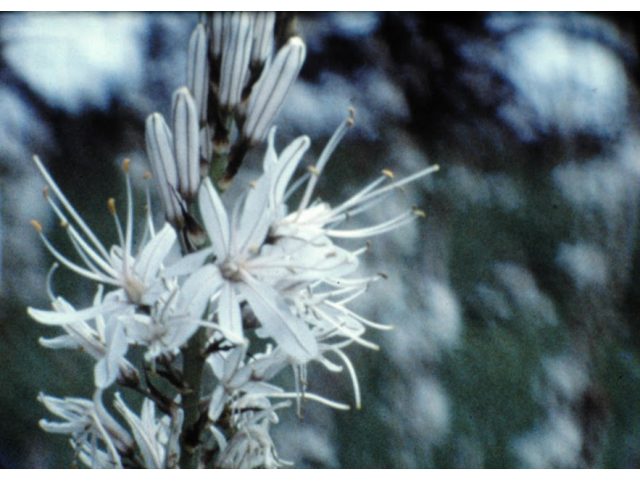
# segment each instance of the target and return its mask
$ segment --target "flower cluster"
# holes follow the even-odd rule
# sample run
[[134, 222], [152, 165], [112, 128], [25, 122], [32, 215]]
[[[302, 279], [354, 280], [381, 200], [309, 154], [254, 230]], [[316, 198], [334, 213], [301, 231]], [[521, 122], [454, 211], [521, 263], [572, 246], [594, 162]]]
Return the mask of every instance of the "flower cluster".
[[[278, 419], [277, 411], [295, 401], [300, 412], [305, 399], [340, 409], [349, 407], [307, 391], [307, 365], [314, 362], [333, 372], [347, 371], [353, 382], [356, 407], [361, 405], [356, 371], [344, 349], [353, 344], [378, 348], [364, 337], [367, 328], [386, 329], [349, 308], [379, 277], [358, 274], [366, 245], [353, 249], [341, 245], [341, 239], [366, 239], [398, 228], [424, 214], [414, 207], [377, 225], [349, 229], [349, 224], [405, 185], [438, 170], [434, 165], [398, 181], [388, 170], [347, 200], [333, 206], [314, 197], [315, 187], [333, 152], [354, 121], [353, 111], [336, 131], [315, 163], [301, 169], [303, 158], [310, 145], [309, 137], [300, 136], [278, 153], [275, 146], [275, 128], [269, 129], [304, 61], [304, 43], [297, 37], [290, 37], [273, 56], [276, 26], [275, 14], [226, 13], [209, 16], [195, 28], [189, 47], [188, 85], [174, 94], [171, 128], [157, 112], [147, 119], [147, 150], [167, 221], [161, 229], [155, 230], [148, 191], [145, 229], [138, 242], [134, 244], [133, 198], [128, 161], [123, 166], [126, 184], [126, 218], [121, 223], [113, 198], [106, 204], [115, 221], [117, 244], [107, 249], [63, 194], [38, 158], [34, 159], [47, 184], [46, 197], [77, 253], [77, 260], [65, 256], [52, 245], [37, 222], [32, 222], [57, 262], [97, 285], [93, 305], [79, 310], [52, 291], [52, 270], [47, 284], [53, 310], [28, 309], [30, 315], [40, 323], [62, 327], [64, 335], [40, 341], [45, 347], [82, 349], [95, 360], [93, 400], [41, 396], [42, 403], [65, 422], [40, 421], [45, 430], [69, 435], [81, 463], [94, 467], [276, 467], [286, 463], [279, 458], [268, 430]], [[246, 150], [268, 136], [261, 174], [232, 206], [220, 191], [230, 183]], [[130, 409], [118, 392], [112, 405], [129, 427], [115, 421], [103, 404], [103, 391], [115, 384], [144, 396], [140, 416]], [[273, 383], [274, 376], [291, 367], [295, 389], [288, 391]], [[142, 350], [142, 363], [135, 366], [131, 353]]]

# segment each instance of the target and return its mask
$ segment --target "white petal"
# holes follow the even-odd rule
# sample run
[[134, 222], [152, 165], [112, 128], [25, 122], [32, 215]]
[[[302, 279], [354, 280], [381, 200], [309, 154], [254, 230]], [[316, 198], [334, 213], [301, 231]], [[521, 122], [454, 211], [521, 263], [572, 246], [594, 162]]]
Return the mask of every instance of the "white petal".
[[[114, 407], [120, 412], [127, 422], [131, 429], [137, 445], [144, 460], [146, 468], [163, 468], [163, 460], [160, 456], [161, 448], [153, 433], [149, 433], [149, 428], [144, 426], [140, 418], [126, 406], [119, 393], [115, 393], [115, 398]], [[152, 403], [150, 400], [146, 399], [143, 403], [147, 402]]]
[[224, 389], [222, 385], [217, 385], [212, 395], [210, 403], [208, 412], [208, 416], [211, 421], [217, 421], [221, 414], [224, 408], [225, 401], [225, 393]]
[[63, 335], [53, 338], [44, 338], [42, 337], [38, 340], [41, 346], [51, 349], [75, 349], [80, 348], [80, 344], [72, 337], [68, 335]]
[[104, 311], [104, 307], [93, 307], [71, 312], [64, 312], [40, 310], [29, 307], [27, 311], [32, 318], [41, 323], [49, 325], [63, 325], [80, 321], [85, 321], [95, 317]]
[[272, 175], [272, 204], [277, 205], [282, 203], [287, 186], [300, 161], [310, 145], [310, 139], [306, 136], [300, 136], [287, 146], [280, 156], [277, 164]]
[[269, 194], [270, 188], [268, 176], [264, 175], [254, 185], [250, 188], [241, 211], [240, 218], [237, 223], [237, 232], [231, 246], [233, 256], [244, 253], [248, 250], [253, 250], [257, 251], [262, 244], [268, 232], [272, 219], [271, 212], [269, 208]]
[[116, 379], [119, 373], [121, 364], [128, 349], [128, 341], [126, 337], [123, 324], [114, 320], [107, 324], [106, 331], [106, 347], [107, 351], [106, 356], [97, 363], [94, 369], [95, 384], [97, 388], [106, 388], [112, 384]]
[[243, 337], [242, 318], [239, 303], [234, 288], [230, 282], [225, 282], [222, 286], [220, 297], [218, 301], [218, 321], [222, 329], [233, 335], [234, 340], [242, 341]]
[[176, 232], [170, 224], [166, 223], [158, 234], [150, 240], [141, 253], [136, 261], [134, 269], [136, 273], [141, 279], [145, 287], [149, 285], [157, 275], [163, 262], [171, 250], [176, 240]]
[[303, 321], [292, 314], [290, 308], [282, 297], [270, 286], [254, 279], [245, 273], [243, 277], [242, 292], [260, 322], [265, 333], [275, 340], [282, 349], [298, 363], [305, 363], [318, 356], [318, 348], [317, 343], [312, 333]]
[[192, 273], [202, 266], [206, 259], [213, 254], [213, 249], [207, 248], [196, 252], [188, 254], [164, 270], [165, 277], [170, 278], [177, 277]]
[[219, 291], [222, 280], [218, 267], [210, 264], [204, 266], [190, 276], [185, 282], [181, 290], [179, 311], [183, 312], [186, 311], [194, 318], [198, 319], [202, 318], [204, 311], [209, 300], [213, 296]]
[[226, 210], [218, 194], [212, 184], [210, 179], [207, 177], [202, 184], [199, 194], [199, 205], [204, 225], [213, 247], [215, 255], [222, 261], [229, 255], [229, 222]]

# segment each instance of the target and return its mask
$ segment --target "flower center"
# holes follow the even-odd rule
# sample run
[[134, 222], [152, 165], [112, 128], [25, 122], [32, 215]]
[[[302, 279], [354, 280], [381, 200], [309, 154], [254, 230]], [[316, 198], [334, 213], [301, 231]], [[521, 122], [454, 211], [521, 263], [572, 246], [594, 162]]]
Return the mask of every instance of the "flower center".
[[238, 263], [233, 260], [228, 259], [219, 266], [220, 271], [222, 276], [227, 280], [236, 282], [241, 281], [240, 271], [240, 267]]

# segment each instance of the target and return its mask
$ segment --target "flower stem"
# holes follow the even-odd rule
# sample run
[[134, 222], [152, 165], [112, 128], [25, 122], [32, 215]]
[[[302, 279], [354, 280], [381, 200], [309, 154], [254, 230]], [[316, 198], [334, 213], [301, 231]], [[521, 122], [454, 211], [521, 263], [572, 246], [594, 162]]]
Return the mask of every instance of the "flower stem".
[[183, 358], [183, 377], [188, 389], [182, 400], [182, 405], [184, 412], [184, 421], [180, 443], [181, 447], [179, 467], [184, 468], [198, 468], [199, 462], [200, 428], [198, 422], [200, 418], [200, 400], [201, 384], [204, 365], [202, 354], [204, 334], [201, 329], [196, 335], [191, 338], [182, 352]]

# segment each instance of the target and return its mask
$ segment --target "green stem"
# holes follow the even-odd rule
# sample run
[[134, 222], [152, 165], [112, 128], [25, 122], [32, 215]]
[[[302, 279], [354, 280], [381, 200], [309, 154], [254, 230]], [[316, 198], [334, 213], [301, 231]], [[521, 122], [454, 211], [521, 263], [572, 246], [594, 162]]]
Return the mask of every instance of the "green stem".
[[198, 421], [200, 417], [200, 400], [201, 384], [204, 365], [204, 359], [202, 355], [204, 333], [200, 330], [196, 335], [191, 338], [182, 352], [183, 358], [183, 378], [189, 390], [182, 397], [182, 405], [184, 412], [184, 419], [181, 439], [180, 468], [198, 468], [199, 458], [200, 433]]

